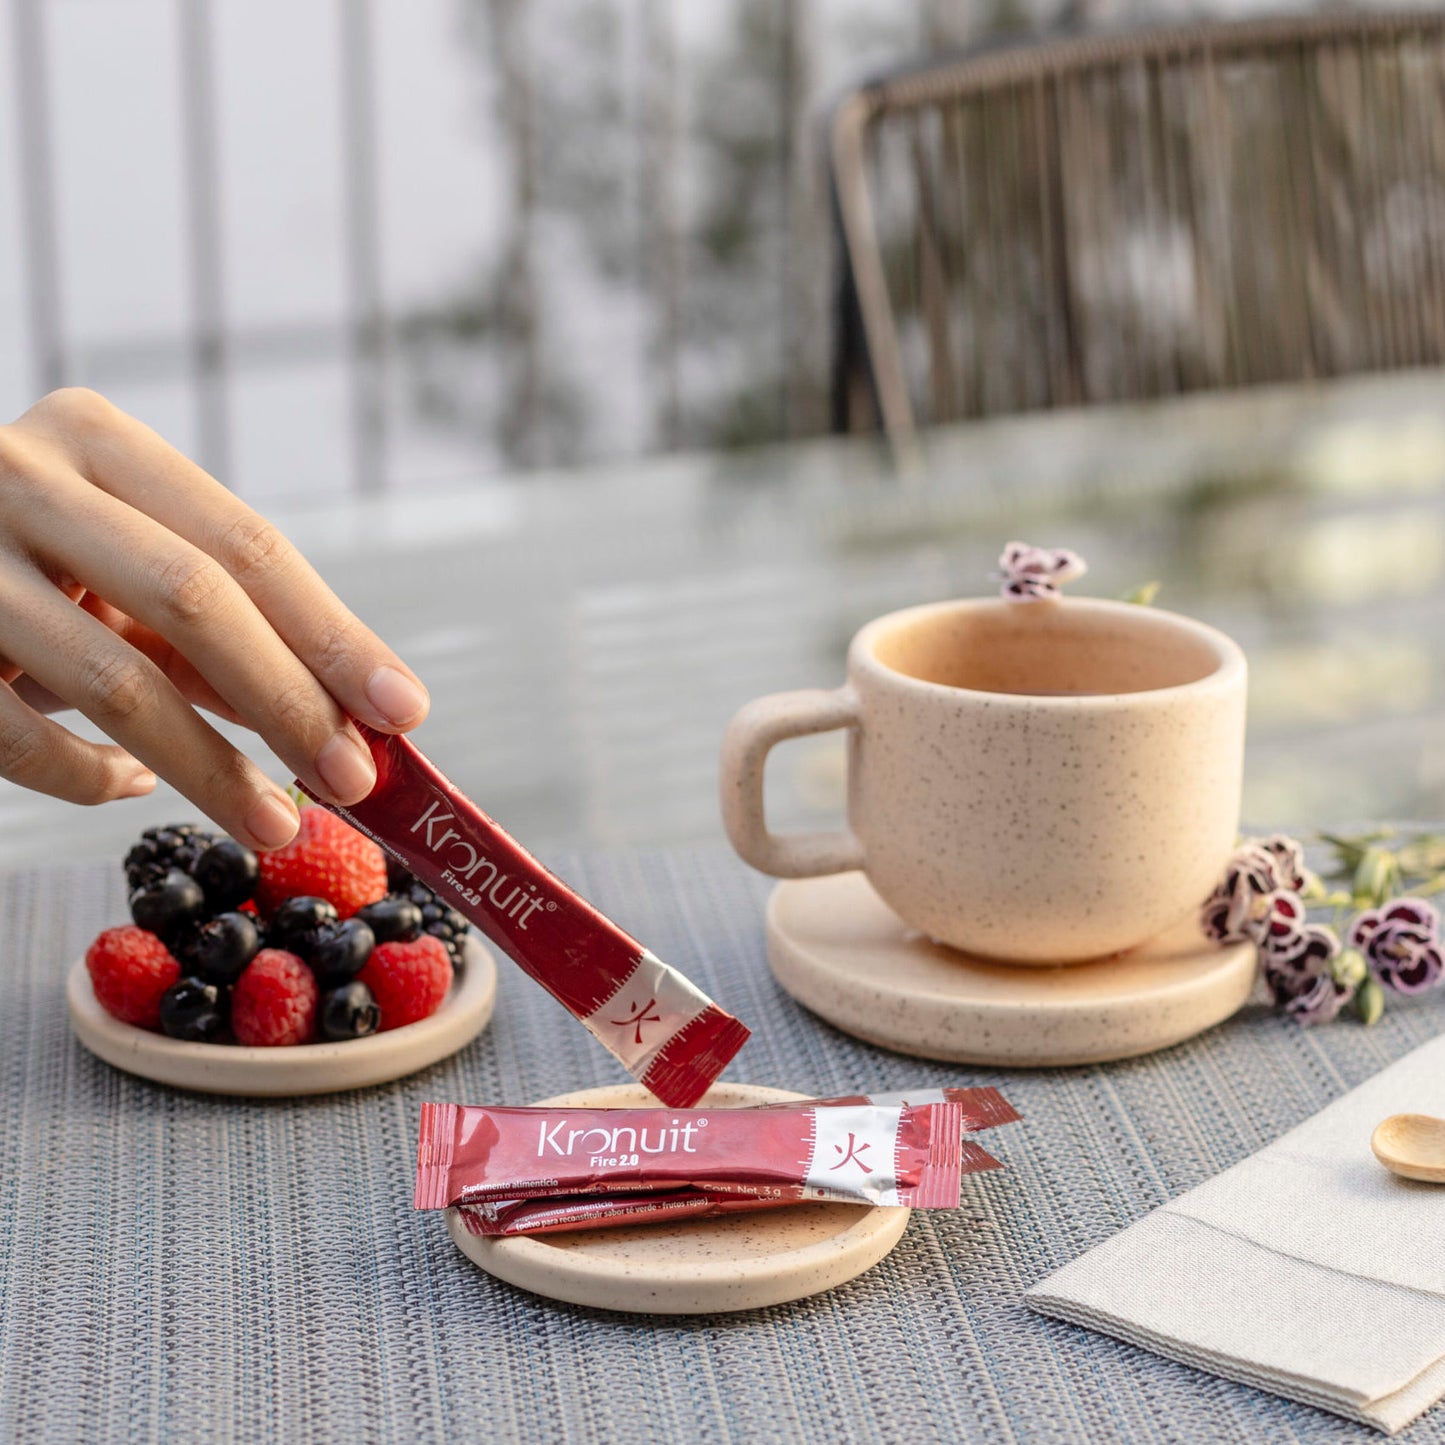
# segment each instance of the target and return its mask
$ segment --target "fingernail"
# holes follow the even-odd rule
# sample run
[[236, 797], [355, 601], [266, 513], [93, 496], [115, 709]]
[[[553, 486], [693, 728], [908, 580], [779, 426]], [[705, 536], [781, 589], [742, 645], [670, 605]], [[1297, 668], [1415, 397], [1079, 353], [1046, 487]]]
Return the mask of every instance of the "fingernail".
[[126, 798], [137, 797], [148, 794], [154, 790], [158, 782], [156, 774], [148, 770], [143, 770], [135, 775], [117, 796]]
[[369, 794], [376, 781], [376, 771], [370, 752], [350, 733], [343, 731], [335, 733], [319, 751], [315, 759], [316, 770], [337, 801], [343, 803], [355, 802]]
[[396, 668], [386, 665], [376, 669], [366, 683], [365, 693], [372, 704], [388, 721], [400, 725], [414, 720], [429, 707], [429, 697], [425, 690]]
[[291, 801], [279, 794], [270, 794], [255, 805], [246, 816], [245, 825], [254, 840], [263, 847], [278, 848], [288, 843], [299, 829], [299, 813]]

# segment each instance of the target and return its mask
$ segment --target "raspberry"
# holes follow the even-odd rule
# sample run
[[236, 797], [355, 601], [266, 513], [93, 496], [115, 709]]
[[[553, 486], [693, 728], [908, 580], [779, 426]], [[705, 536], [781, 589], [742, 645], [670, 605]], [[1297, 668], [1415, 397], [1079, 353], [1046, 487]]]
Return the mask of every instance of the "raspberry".
[[106, 930], [97, 937], [86, 953], [86, 965], [97, 1000], [108, 1013], [126, 1023], [152, 1030], [160, 1029], [160, 1006], [163, 995], [180, 977], [180, 965], [157, 936], [137, 926], [126, 925]]
[[387, 884], [385, 861], [381, 848], [335, 815], [316, 805], [301, 809], [299, 834], [285, 848], [259, 856], [260, 882], [255, 896], [263, 913], [269, 917], [284, 900], [300, 895], [320, 896], [333, 904], [342, 920], [348, 918], [360, 908], [385, 896]]
[[250, 1046], [274, 1046], [302, 1044], [313, 1038], [319, 990], [311, 970], [296, 955], [274, 948], [259, 951], [233, 986], [231, 1001], [231, 1024], [238, 1044]]
[[440, 1007], [452, 983], [453, 969], [447, 949], [441, 941], [427, 934], [409, 942], [390, 942], [377, 945], [357, 978], [370, 989], [381, 1011], [380, 1031], [386, 1031], [424, 1019]]

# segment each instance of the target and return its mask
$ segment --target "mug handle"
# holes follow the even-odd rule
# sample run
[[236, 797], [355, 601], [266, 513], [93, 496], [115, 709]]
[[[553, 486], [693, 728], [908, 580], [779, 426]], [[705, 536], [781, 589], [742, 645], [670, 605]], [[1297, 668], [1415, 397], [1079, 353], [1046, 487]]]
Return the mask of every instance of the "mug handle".
[[787, 739], [861, 725], [857, 697], [850, 686], [832, 690], [811, 689], [769, 695], [748, 703], [733, 717], [723, 740], [721, 767], [721, 807], [727, 835], [738, 854], [756, 869], [778, 878], [800, 878], [864, 868], [863, 843], [849, 830], [776, 835], [768, 829], [765, 816], [764, 774], [767, 755], [774, 745]]

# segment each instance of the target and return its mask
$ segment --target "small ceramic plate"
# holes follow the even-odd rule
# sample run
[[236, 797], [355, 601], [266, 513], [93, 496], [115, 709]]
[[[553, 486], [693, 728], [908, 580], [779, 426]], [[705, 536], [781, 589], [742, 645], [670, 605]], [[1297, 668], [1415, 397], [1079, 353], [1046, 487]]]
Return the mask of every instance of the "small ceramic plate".
[[[812, 1295], [857, 1277], [886, 1256], [901, 1237], [912, 1211], [904, 1207], [873, 1207], [831, 1203], [809, 1203], [752, 1214], [514, 1238], [479, 1238], [468, 1234], [455, 1210], [446, 1211], [450, 1236], [461, 1251], [487, 1273], [534, 1293], [574, 1304], [634, 1313], [701, 1314], [763, 1308]], [[579, 1107], [660, 1107], [656, 1099], [637, 1085], [593, 1089], [542, 1101], [545, 1105]], [[737, 1107], [803, 1096], [768, 1088], [721, 1083], [708, 1092], [700, 1107]]]
[[850, 1035], [898, 1052], [938, 1060], [991, 1066], [1056, 1067], [1135, 1057], [1179, 1043], [1232, 1016], [1249, 998], [1257, 971], [1253, 943], [1222, 946], [1205, 939], [1192, 917], [1135, 950], [1102, 961], [1056, 967], [1012, 966], [970, 956], [933, 942], [908, 926], [884, 903], [861, 871], [777, 884], [765, 913], [769, 963], [778, 982], [801, 1003]]
[[184, 1042], [126, 1024], [106, 1013], [97, 1002], [83, 958], [74, 964], [67, 981], [67, 1001], [73, 1030], [87, 1049], [113, 1066], [155, 1082], [203, 1092], [244, 1096], [278, 1096], [331, 1093], [389, 1082], [449, 1057], [478, 1035], [490, 1019], [495, 1004], [496, 968], [490, 952], [470, 934], [465, 945], [464, 964], [449, 996], [435, 1014], [416, 1023], [358, 1040], [271, 1048]]

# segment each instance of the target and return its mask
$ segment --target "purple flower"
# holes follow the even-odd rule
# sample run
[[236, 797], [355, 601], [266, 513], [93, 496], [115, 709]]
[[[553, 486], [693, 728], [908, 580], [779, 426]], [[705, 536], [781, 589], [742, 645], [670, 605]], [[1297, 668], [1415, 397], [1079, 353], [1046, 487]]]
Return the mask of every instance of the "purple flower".
[[1329, 1022], [1354, 995], [1354, 986], [1339, 981], [1333, 976], [1332, 963], [1341, 950], [1340, 940], [1331, 929], [1315, 925], [1303, 928], [1297, 948], [1287, 955], [1266, 955], [1263, 973], [1274, 1006], [1304, 1025]]
[[1305, 865], [1302, 846], [1295, 840], [1285, 835], [1278, 834], [1254, 843], [1254, 847], [1269, 858], [1276, 886], [1299, 893], [1303, 892], [1313, 879]]
[[1439, 916], [1433, 905], [1423, 899], [1405, 898], [1359, 914], [1351, 925], [1349, 942], [1362, 951], [1371, 970], [1382, 986], [1402, 994], [1419, 993], [1437, 983], [1445, 969], [1440, 947]]
[[1206, 937], [1220, 944], [1226, 944], [1244, 941], [1246, 935], [1238, 928], [1233, 901], [1222, 889], [1217, 889], [1202, 905], [1200, 920], [1202, 929]]
[[1084, 575], [1087, 569], [1085, 562], [1075, 553], [1066, 549], [1045, 549], [1014, 541], [1008, 543], [999, 560], [1000, 574], [1003, 580], [1001, 595], [1009, 600], [1034, 600], [1056, 596], [1061, 585]]
[[1354, 989], [1337, 981], [1327, 972], [1317, 976], [1299, 991], [1286, 999], [1276, 1001], [1276, 1007], [1303, 1025], [1331, 1022], [1354, 995]]
[[1287, 958], [1295, 956], [1306, 940], [1306, 905], [1298, 893], [1285, 889], [1278, 889], [1259, 900], [1255, 906], [1255, 918], [1251, 934], [1265, 954], [1272, 958]]
[[1279, 887], [1275, 874], [1273, 857], [1255, 844], [1247, 842], [1231, 857], [1222, 880], [1202, 906], [1201, 925], [1206, 936], [1220, 943], [1237, 943], [1256, 937], [1262, 917], [1262, 901]]
[[1257, 896], [1269, 893], [1281, 887], [1291, 887], [1290, 883], [1278, 872], [1276, 854], [1256, 840], [1246, 840], [1234, 853], [1226, 867], [1224, 882], [1226, 886], [1246, 889]]
[[1001, 596], [1011, 600], [1037, 600], [1058, 596], [1058, 588], [1046, 580], [1029, 577], [1006, 580], [1001, 587]]

